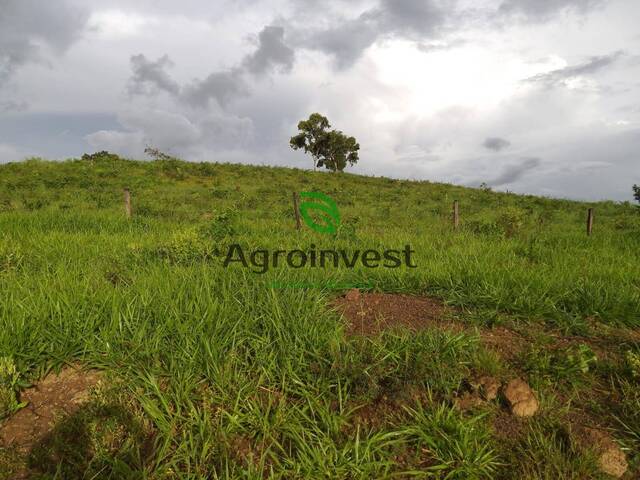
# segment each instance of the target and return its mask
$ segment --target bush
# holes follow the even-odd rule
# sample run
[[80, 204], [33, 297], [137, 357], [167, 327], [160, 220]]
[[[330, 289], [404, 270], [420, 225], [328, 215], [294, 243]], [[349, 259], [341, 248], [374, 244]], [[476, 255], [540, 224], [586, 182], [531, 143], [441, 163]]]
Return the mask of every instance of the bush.
[[464, 223], [464, 228], [470, 232], [477, 235], [495, 236], [499, 236], [503, 234], [502, 228], [495, 222], [486, 221], [478, 220], [471, 220], [471, 221]]
[[182, 264], [188, 264], [207, 260], [213, 258], [214, 254], [214, 249], [212, 244], [208, 242], [200, 235], [196, 229], [190, 229], [176, 232], [172, 237], [169, 243], [157, 249], [158, 255], [173, 263]]
[[527, 214], [526, 211], [516, 207], [508, 207], [502, 211], [497, 220], [497, 224], [507, 237], [511, 237], [519, 232], [525, 224]]
[[203, 229], [204, 234], [213, 238], [214, 240], [219, 241], [235, 235], [237, 232], [237, 211], [230, 209], [226, 209], [216, 215], [210, 225]]
[[102, 161], [100, 162], [109, 161], [116, 161], [121, 159], [118, 155], [111, 153], [107, 151], [100, 151], [92, 154], [83, 154], [81, 158], [82, 161], [95, 162]]

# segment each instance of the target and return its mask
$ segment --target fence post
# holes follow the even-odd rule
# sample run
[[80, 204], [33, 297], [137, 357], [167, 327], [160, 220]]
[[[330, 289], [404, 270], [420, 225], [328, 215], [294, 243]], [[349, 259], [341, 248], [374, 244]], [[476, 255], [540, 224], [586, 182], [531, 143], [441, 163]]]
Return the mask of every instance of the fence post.
[[456, 199], [453, 204], [453, 225], [456, 230], [459, 228], [459, 203]]
[[132, 215], [131, 198], [130, 192], [128, 188], [124, 188], [123, 191], [124, 195], [124, 199], [125, 211], [127, 218], [131, 218]]
[[593, 231], [594, 217], [594, 211], [593, 207], [588, 209], [587, 224], [587, 236], [591, 236]]
[[296, 229], [299, 230], [301, 229], [301, 221], [299, 209], [299, 197], [297, 192], [293, 192], [293, 200], [294, 210], [296, 222]]

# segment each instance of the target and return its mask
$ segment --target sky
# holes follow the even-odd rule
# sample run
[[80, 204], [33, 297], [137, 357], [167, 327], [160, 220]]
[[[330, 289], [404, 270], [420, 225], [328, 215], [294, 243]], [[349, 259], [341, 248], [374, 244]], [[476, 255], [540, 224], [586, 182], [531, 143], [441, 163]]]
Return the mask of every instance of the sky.
[[190, 161], [232, 162], [313, 168], [312, 159], [288, 146], [299, 121], [318, 111], [328, 117], [333, 127], [356, 137], [361, 146], [359, 163], [348, 171], [359, 174], [444, 182], [476, 187], [485, 184], [496, 190], [586, 200], [632, 200], [631, 185], [640, 182], [640, 5], [637, 0], [216, 0], [54, 0], [0, 0], [0, 163], [36, 156], [59, 160], [106, 149], [130, 158], [144, 159], [146, 145]]

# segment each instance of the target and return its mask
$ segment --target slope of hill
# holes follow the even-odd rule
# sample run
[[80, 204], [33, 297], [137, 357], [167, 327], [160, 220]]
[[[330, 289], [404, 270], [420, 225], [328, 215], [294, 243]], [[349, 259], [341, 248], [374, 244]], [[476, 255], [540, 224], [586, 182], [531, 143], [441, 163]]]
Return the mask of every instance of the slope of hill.
[[[278, 168], [172, 161], [138, 162], [104, 157], [64, 162], [30, 161], [0, 166], [0, 419], [0, 474], [12, 478], [28, 470], [67, 479], [109, 473], [115, 478], [379, 478], [402, 473], [454, 478], [598, 478], [603, 455], [614, 437], [626, 450], [631, 472], [638, 466], [640, 441], [640, 212], [633, 205], [608, 202], [590, 204], [443, 185]], [[22, 398], [31, 398], [25, 387], [67, 364], [103, 371], [93, 394], [43, 435], [24, 435], [21, 446], [15, 441]], [[334, 234], [319, 233], [304, 225], [296, 231], [292, 192], [322, 192], [336, 201], [342, 221]], [[541, 409], [530, 419], [520, 419], [510, 413], [507, 389], [487, 400], [483, 378], [500, 385], [521, 377], [533, 388]], [[122, 188], [130, 188], [134, 214], [130, 220], [124, 214]], [[595, 208], [594, 234], [588, 238], [585, 227], [587, 208]], [[339, 263], [313, 261], [323, 250], [337, 252]], [[451, 227], [452, 201], [460, 203], [460, 229]], [[384, 263], [384, 253], [391, 251], [402, 261]], [[342, 294], [356, 286], [362, 293]]]

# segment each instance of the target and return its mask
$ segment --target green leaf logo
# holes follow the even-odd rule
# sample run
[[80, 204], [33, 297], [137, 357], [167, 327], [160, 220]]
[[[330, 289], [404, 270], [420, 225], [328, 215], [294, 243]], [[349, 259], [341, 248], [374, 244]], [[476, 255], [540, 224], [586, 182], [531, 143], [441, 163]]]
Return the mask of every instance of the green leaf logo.
[[[300, 204], [299, 208], [301, 216], [308, 227], [319, 233], [336, 234], [340, 223], [340, 215], [337, 205], [333, 199], [322, 193], [316, 192], [303, 192], [299, 195], [303, 201]], [[316, 211], [323, 223], [317, 223], [315, 219], [311, 216], [311, 211]]]

